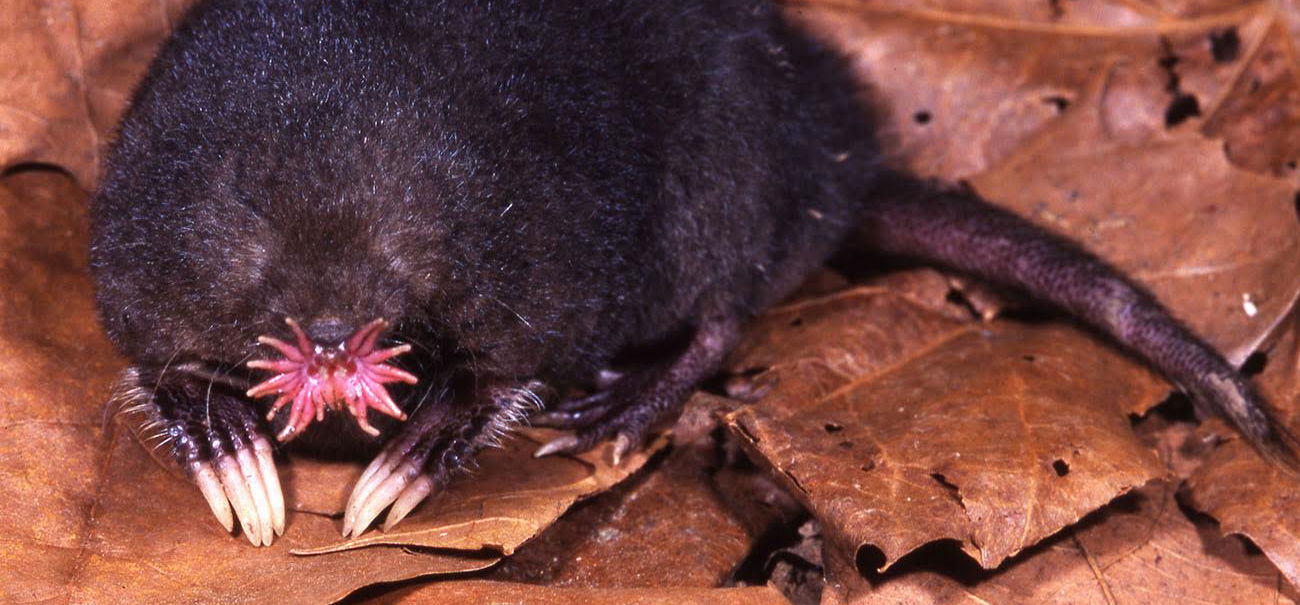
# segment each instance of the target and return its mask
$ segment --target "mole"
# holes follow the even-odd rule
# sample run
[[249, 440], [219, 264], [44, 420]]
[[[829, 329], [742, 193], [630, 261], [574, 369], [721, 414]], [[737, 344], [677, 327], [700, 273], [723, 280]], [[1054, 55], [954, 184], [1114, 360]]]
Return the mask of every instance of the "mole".
[[204, 0], [189, 10], [139, 83], [111, 146], [101, 186], [92, 198], [91, 262], [100, 319], [111, 341], [129, 360], [111, 404], [154, 458], [192, 479], [227, 532], [238, 522], [253, 545], [268, 545], [285, 530], [285, 505], [273, 454], [284, 443], [326, 456], [373, 456], [348, 499], [342, 533], [358, 537], [387, 509], [386, 530], [467, 468], [478, 452], [524, 422], [566, 430], [536, 454], [577, 453], [612, 439], [615, 464], [661, 422], [672, 418], [700, 382], [717, 372], [750, 318], [789, 295], [859, 229], [877, 252], [935, 263], [1026, 292], [1073, 315], [1143, 358], [1192, 396], [1202, 412], [1225, 416], [1262, 451], [1291, 461], [1295, 444], [1241, 374], [1129, 279], [1076, 245], [955, 187], [913, 177], [885, 162], [865, 85], [851, 74], [844, 59], [791, 24], [766, 0]]

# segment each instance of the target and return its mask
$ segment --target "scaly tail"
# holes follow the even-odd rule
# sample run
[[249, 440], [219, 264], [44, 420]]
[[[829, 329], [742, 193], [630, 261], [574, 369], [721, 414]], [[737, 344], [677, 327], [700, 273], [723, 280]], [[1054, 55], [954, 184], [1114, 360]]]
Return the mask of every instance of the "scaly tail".
[[1053, 303], [1132, 349], [1192, 396], [1201, 412], [1226, 417], [1267, 457], [1293, 471], [1300, 469], [1297, 441], [1274, 417], [1248, 381], [1215, 350], [1171, 316], [1150, 294], [1080, 246], [963, 191], [899, 174], [885, 176], [869, 201], [864, 224], [869, 243], [880, 251], [940, 263], [999, 284], [1016, 287], [1039, 299]]

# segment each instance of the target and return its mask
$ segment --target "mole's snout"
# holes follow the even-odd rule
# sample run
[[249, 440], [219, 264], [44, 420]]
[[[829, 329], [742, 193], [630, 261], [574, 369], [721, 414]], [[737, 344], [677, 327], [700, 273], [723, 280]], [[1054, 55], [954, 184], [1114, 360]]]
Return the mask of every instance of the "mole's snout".
[[249, 389], [246, 394], [253, 398], [277, 395], [266, 418], [270, 421], [282, 407], [292, 404], [287, 424], [276, 438], [282, 442], [293, 438], [314, 420], [321, 420], [326, 409], [346, 407], [353, 415], [360, 429], [375, 437], [380, 432], [370, 425], [366, 416], [370, 408], [403, 421], [407, 417], [389, 395], [384, 385], [393, 382], [417, 383], [415, 376], [388, 363], [390, 359], [411, 350], [409, 344], [384, 349], [375, 348], [388, 323], [382, 319], [376, 319], [336, 340], [312, 337], [293, 318], [285, 318], [294, 336], [293, 344], [270, 336], [260, 336], [258, 342], [277, 350], [283, 358], [253, 360], [246, 364], [249, 368], [272, 371], [275, 375]]
[[335, 317], [325, 317], [311, 320], [306, 324], [305, 329], [310, 340], [319, 345], [326, 347], [339, 345], [354, 332], [356, 326], [352, 326]]

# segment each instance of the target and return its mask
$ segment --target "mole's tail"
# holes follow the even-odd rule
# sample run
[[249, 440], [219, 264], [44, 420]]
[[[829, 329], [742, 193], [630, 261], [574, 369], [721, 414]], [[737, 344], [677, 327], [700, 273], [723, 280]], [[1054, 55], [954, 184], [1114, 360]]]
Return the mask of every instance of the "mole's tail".
[[1192, 396], [1202, 413], [1212, 413], [1228, 419], [1266, 456], [1291, 470], [1300, 469], [1297, 441], [1270, 413], [1267, 406], [1244, 377], [1212, 348], [1171, 316], [1149, 293], [1082, 248], [1015, 215], [985, 203], [972, 194], [897, 174], [885, 177], [870, 199], [865, 224], [869, 243], [883, 252], [919, 258], [943, 264], [994, 282], [1019, 288], [1039, 299], [1050, 301], [1132, 349]]

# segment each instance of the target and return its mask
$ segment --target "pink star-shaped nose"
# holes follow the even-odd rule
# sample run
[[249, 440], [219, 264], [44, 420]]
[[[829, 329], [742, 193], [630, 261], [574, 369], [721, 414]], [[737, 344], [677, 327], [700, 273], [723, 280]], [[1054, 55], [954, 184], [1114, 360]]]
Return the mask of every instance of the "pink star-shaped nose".
[[294, 332], [296, 346], [269, 336], [259, 336], [258, 342], [276, 349], [284, 358], [275, 360], [266, 359], [249, 361], [247, 367], [275, 372], [272, 377], [250, 388], [246, 394], [251, 398], [279, 395], [267, 416], [268, 421], [285, 405], [292, 403], [288, 422], [276, 438], [282, 442], [290, 440], [315, 420], [322, 420], [326, 409], [347, 406], [361, 429], [373, 437], [380, 433], [367, 420], [368, 409], [373, 409], [400, 420], [406, 420], [406, 415], [394, 402], [383, 385], [392, 382], [417, 383], [417, 377], [385, 362], [410, 350], [409, 344], [383, 349], [375, 349], [378, 338], [388, 324], [384, 319], [376, 319], [357, 330], [342, 344], [332, 347], [323, 347], [312, 342], [295, 320], [286, 317], [286, 322]]

